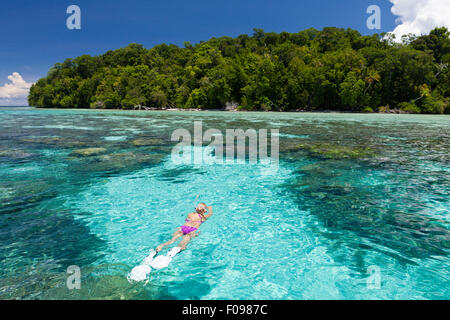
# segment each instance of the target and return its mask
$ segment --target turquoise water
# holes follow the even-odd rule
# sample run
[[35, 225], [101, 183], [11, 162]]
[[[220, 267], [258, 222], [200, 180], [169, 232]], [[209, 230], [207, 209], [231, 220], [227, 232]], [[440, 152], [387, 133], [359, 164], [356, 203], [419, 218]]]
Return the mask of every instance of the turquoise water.
[[[448, 116], [285, 113], [157, 112], [136, 112], [77, 110], [38, 110], [30, 108], [1, 108], [0, 114], [0, 298], [5, 299], [449, 299], [449, 209], [450, 173], [449, 152], [450, 122]], [[193, 132], [193, 120], [203, 120], [204, 132], [207, 128], [280, 129], [280, 158], [278, 171], [268, 175], [262, 173], [260, 164], [248, 163], [184, 165], [174, 165], [169, 156], [175, 144], [169, 140], [174, 129], [183, 128]], [[201, 234], [189, 244], [188, 249], [175, 257], [168, 268], [151, 272], [148, 283], [128, 283], [126, 274], [145, 257], [149, 249], [168, 239], [192, 209], [197, 193], [200, 200], [214, 206], [214, 216], [201, 226]], [[65, 269], [70, 265], [80, 265], [82, 277], [81, 290], [67, 290]], [[376, 268], [380, 286], [367, 286], [368, 272]], [[89, 155], [74, 151], [87, 148], [98, 148]]]

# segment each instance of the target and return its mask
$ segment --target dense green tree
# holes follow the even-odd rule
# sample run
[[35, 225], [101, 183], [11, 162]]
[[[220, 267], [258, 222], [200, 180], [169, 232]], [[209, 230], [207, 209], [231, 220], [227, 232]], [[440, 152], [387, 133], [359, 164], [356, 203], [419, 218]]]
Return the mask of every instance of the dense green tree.
[[252, 35], [241, 35], [235, 38], [227, 37], [214, 38], [197, 44], [186, 42], [182, 48], [172, 44], [160, 44], [148, 50], [136, 43], [95, 57], [85, 55], [56, 64], [49, 70], [47, 76], [31, 86], [28, 104], [41, 107], [82, 108], [117, 108], [130, 109], [140, 105], [157, 108], [223, 108], [228, 102], [238, 103], [240, 110], [263, 110], [284, 111], [300, 109], [309, 110], [335, 110], [365, 112], [398, 108], [408, 112], [437, 113], [450, 113], [449, 101], [450, 89], [450, 32], [445, 28], [436, 28], [427, 35], [418, 36], [407, 35], [400, 44], [392, 42], [387, 35], [363, 36], [355, 30], [329, 27], [320, 31], [312, 28], [295, 33], [276, 33], [254, 28]]

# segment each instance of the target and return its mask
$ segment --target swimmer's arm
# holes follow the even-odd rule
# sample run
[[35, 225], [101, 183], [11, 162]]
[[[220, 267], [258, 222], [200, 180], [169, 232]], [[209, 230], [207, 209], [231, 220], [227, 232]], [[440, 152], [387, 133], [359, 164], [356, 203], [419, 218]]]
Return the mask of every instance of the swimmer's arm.
[[206, 218], [207, 218], [211, 217], [213, 212], [212, 207], [213, 206], [207, 206], [208, 212], [207, 216], [206, 214], [205, 217]]

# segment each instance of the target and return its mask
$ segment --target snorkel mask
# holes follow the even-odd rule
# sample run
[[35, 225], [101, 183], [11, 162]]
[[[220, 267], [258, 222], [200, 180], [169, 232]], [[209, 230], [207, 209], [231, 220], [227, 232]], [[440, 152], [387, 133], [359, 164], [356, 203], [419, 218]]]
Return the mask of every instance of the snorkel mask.
[[195, 210], [197, 213], [202, 214], [206, 212], [206, 209], [204, 208], [200, 208], [196, 207]]

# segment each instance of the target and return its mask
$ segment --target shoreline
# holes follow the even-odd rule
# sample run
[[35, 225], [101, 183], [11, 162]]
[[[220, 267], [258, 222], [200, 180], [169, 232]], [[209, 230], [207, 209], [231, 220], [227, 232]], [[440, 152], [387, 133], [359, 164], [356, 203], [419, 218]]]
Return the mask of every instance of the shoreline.
[[0, 108], [27, 108], [39, 110], [39, 109], [44, 110], [81, 110], [85, 111], [89, 110], [96, 111], [109, 111], [132, 112], [213, 112], [236, 113], [306, 113], [317, 113], [340, 114], [364, 114], [368, 115], [370, 114], [401, 115], [449, 115], [447, 114], [408, 113], [398, 109], [393, 109], [388, 112], [356, 112], [350, 111], [328, 110], [303, 110], [299, 109], [295, 110], [283, 111], [241, 110], [212, 109], [201, 109], [189, 108], [187, 109], [177, 108], [157, 109], [155, 108], [143, 110], [131, 109], [123, 109], [115, 108], [117, 109], [95, 108], [53, 108], [26, 106], [0, 106]]

